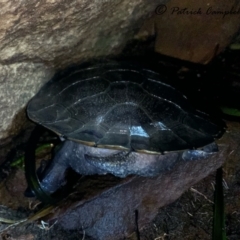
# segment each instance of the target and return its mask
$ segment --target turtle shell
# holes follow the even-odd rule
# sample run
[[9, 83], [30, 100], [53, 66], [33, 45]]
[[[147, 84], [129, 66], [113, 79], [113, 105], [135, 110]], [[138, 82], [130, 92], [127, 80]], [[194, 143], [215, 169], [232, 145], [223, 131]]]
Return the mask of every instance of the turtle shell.
[[64, 73], [56, 75], [53, 79], [46, 83], [37, 94], [29, 103], [27, 108], [27, 112], [30, 119], [42, 125], [60, 135], [68, 139], [92, 146], [104, 148], [125, 149], [146, 153], [160, 153], [198, 148], [202, 147], [214, 141], [214, 138], [220, 137], [224, 130], [224, 125], [221, 121], [215, 122], [211, 121], [208, 115], [194, 109], [185, 96], [178, 91], [173, 87], [160, 80], [163, 78], [157, 73], [131, 63], [121, 62], [110, 61], [96, 63], [83, 67], [76, 67]]

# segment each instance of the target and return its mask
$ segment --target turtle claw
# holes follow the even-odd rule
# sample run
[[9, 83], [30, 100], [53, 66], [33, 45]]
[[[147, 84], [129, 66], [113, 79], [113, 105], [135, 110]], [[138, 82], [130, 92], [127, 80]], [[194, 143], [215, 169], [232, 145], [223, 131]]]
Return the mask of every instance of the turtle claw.
[[184, 151], [182, 155], [182, 159], [187, 161], [196, 160], [200, 160], [208, 158], [208, 157], [217, 152], [218, 152], [218, 147], [216, 143], [215, 142], [210, 144], [209, 144], [205, 146], [201, 149], [195, 150], [188, 150]]

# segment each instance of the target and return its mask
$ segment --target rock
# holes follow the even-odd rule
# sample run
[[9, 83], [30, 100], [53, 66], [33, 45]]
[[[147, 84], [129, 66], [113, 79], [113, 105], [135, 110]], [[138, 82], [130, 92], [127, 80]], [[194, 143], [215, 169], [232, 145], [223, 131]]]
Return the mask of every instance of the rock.
[[83, 0], [70, 2], [65, 0], [54, 1], [30, 2], [20, 2], [17, 4], [13, 2], [5, 3], [1, 3], [1, 22], [0, 37], [1, 41], [0, 54], [0, 61], [3, 63], [26, 61], [51, 62], [58, 66], [65, 66], [77, 60], [89, 58], [116, 53], [116, 49], [123, 47], [126, 41], [131, 38], [141, 22], [143, 18], [153, 11], [157, 4], [146, 1], [134, 1], [130, 2], [126, 0], [122, 1], [89, 1]]
[[86, 234], [98, 240], [118, 239], [122, 239], [135, 231], [136, 227], [135, 222], [135, 211], [138, 210], [138, 225], [140, 229], [152, 220], [156, 215], [160, 207], [170, 204], [178, 198], [191, 186], [207, 176], [222, 165], [228, 158], [232, 150], [237, 149], [237, 141], [234, 140], [234, 133], [230, 130], [218, 141], [219, 147], [219, 152], [208, 159], [197, 161], [179, 161], [171, 170], [167, 171], [155, 178], [131, 177], [122, 180], [116, 179], [110, 176], [106, 176], [101, 179], [88, 178], [78, 187], [75, 193], [71, 194], [67, 200], [63, 201], [60, 205], [49, 218], [51, 222], [55, 222], [58, 218], [58, 224], [68, 230], [74, 230], [85, 231]]
[[[14, 134], [18, 133], [25, 121], [24, 108], [29, 100], [39, 89], [42, 84], [50, 79], [54, 70], [76, 62], [80, 62], [87, 59], [102, 56], [113, 55], [119, 53], [129, 39], [131, 39], [145, 17], [154, 11], [157, 3], [145, 0], [141, 1], [91, 1], [82, 0], [78, 1], [68, 1], [64, 0], [54, 1], [24, 1], [20, 2], [6, 1], [0, 4], [1, 12], [0, 23], [0, 38], [1, 42], [0, 51], [0, 116], [1, 120], [0, 133], [0, 146], [5, 145]], [[20, 117], [15, 117], [18, 113]]]
[[43, 64], [39, 63], [16, 63], [4, 65], [0, 65], [0, 118], [2, 119], [0, 127], [0, 146], [5, 144], [9, 142], [12, 136], [19, 132], [19, 131], [24, 125], [26, 121], [26, 117], [24, 113], [25, 107], [28, 100], [32, 97], [45, 81], [52, 77], [53, 71]]
[[155, 51], [165, 55], [197, 63], [205, 64], [212, 60], [215, 56], [225, 49], [231, 42], [233, 38], [239, 31], [240, 12], [240, 3], [233, 0], [227, 2], [223, 0], [217, 2], [213, 0], [205, 0], [200, 3], [196, 1], [190, 0], [178, 1], [180, 0], [171, 0], [165, 5], [159, 4], [155, 12], [157, 13], [152, 18], [147, 20], [138, 34], [138, 37], [148, 37], [146, 36], [156, 34]]

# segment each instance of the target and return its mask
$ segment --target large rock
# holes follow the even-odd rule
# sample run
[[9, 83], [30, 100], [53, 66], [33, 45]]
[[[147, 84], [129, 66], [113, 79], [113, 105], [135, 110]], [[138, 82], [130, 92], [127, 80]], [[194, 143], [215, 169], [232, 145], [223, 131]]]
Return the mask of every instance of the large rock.
[[49, 79], [53, 75], [53, 71], [45, 65], [41, 63], [30, 63], [25, 62], [21, 63], [15, 63], [4, 65], [0, 65], [0, 117], [1, 121], [0, 128], [0, 146], [7, 142], [11, 139], [6, 137], [12, 136], [18, 132], [23, 126], [26, 118], [23, 112], [28, 101], [36, 92], [45, 81]]
[[[18, 2], [10, 1], [5, 1], [0, 4], [1, 13], [0, 22], [0, 38], [1, 42], [0, 49], [0, 116], [1, 121], [0, 128], [0, 146], [4, 144], [8, 141], [7, 137], [15, 135], [21, 127], [23, 123], [23, 113], [20, 121], [14, 123], [17, 113], [22, 112], [24, 107], [28, 101], [37, 91], [44, 82], [51, 78], [54, 69], [64, 67], [72, 63], [86, 60], [90, 58], [102, 56], [113, 55], [119, 53], [129, 39], [131, 39], [143, 20], [148, 14], [153, 12], [156, 6], [159, 2], [143, 0], [144, 1], [88, 1], [82, 0], [69, 2], [65, 0], [56, 1], [22, 1]], [[162, 3], [167, 2], [163, 0]]]
[[230, 44], [234, 36], [238, 33], [240, 26], [240, 3], [234, 0], [227, 1], [221, 0], [217, 1], [213, 0], [204, 0], [200, 2], [192, 0], [171, 0], [165, 5], [159, 4], [155, 12], [156, 14], [146, 21], [138, 35], [139, 37], [156, 34], [155, 51], [169, 56], [193, 62], [204, 64], [209, 62], [218, 54]]

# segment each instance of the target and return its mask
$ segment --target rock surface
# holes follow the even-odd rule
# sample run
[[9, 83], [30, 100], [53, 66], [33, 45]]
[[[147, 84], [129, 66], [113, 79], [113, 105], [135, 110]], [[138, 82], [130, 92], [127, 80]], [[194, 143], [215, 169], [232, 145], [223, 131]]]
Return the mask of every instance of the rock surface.
[[151, 19], [147, 20], [138, 35], [143, 36], [156, 34], [155, 51], [165, 55], [197, 63], [206, 64], [230, 44], [234, 36], [238, 33], [240, 25], [240, 3], [233, 0], [227, 1], [221, 0], [217, 2], [214, 0], [206, 0], [199, 2], [192, 0], [186, 0], [182, 1], [178, 0], [171, 0], [165, 5], [159, 4], [155, 12]]
[[106, 176], [102, 181], [99, 179], [88, 179], [79, 186], [78, 193], [72, 194], [66, 202], [65, 200], [49, 219], [54, 222], [57, 218], [59, 224], [66, 229], [70, 230], [77, 229], [80, 231], [84, 231], [87, 235], [99, 240], [118, 239], [122, 239], [136, 230], [135, 218], [135, 211], [138, 210], [138, 225], [140, 229], [154, 218], [159, 208], [169, 204], [181, 196], [186, 190], [199, 181], [221, 166], [228, 157], [231, 151], [236, 149], [237, 143], [234, 142], [233, 133], [226, 133], [219, 142], [219, 152], [208, 159], [197, 161], [182, 161], [177, 163], [174, 168], [166, 172], [155, 178], [131, 177], [121, 180], [116, 180]]
[[29, 63], [26, 62], [22, 63], [16, 63], [4, 65], [0, 65], [0, 119], [2, 120], [0, 126], [0, 141], [0, 147], [6, 143], [7, 143], [11, 140], [6, 138], [9, 136], [14, 136], [23, 126], [26, 121], [26, 118], [24, 112], [27, 103], [29, 99], [33, 96], [43, 83], [49, 79], [53, 74], [53, 70], [50, 69], [43, 64], [39, 63]]
[[[115, 0], [99, 1], [93, 0], [94, 1], [79, 0], [70, 2], [65, 0], [55, 1], [45, 1], [5, 1], [0, 3], [1, 14], [0, 21], [0, 38], [1, 42], [0, 51], [0, 117], [1, 121], [0, 130], [0, 146], [8, 142], [7, 137], [15, 135], [23, 123], [23, 109], [28, 101], [37, 91], [43, 83], [51, 78], [54, 69], [64, 67], [75, 62], [86, 60], [90, 58], [102, 56], [113, 55], [119, 53], [129, 39], [131, 39], [145, 17], [153, 12], [157, 4], [156, 2], [150, 2], [146, 0], [139, 1]], [[22, 117], [22, 122], [18, 120], [14, 123], [16, 115], [21, 111]], [[163, 0], [162, 3], [167, 2]]]

